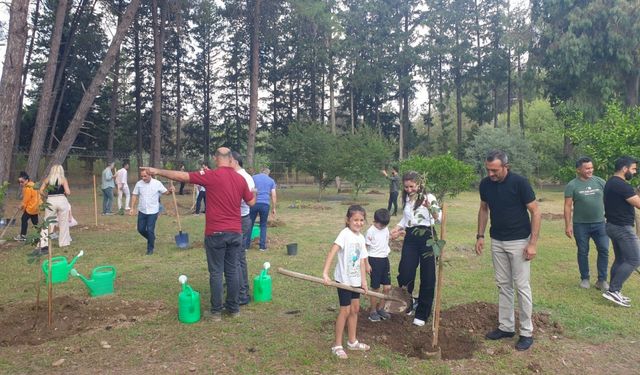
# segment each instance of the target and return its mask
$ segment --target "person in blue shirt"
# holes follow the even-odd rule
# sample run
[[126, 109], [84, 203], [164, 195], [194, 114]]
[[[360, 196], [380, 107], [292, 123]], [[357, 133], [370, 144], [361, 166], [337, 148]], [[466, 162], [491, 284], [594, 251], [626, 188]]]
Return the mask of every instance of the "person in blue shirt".
[[[267, 223], [270, 210], [275, 217], [276, 213], [276, 208], [277, 198], [275, 181], [269, 176], [270, 170], [266, 167], [261, 169], [261, 173], [252, 176], [256, 186], [257, 194], [256, 204], [250, 208], [251, 227], [255, 226], [255, 222], [258, 215], [260, 216], [260, 226], [259, 249], [261, 251], [267, 251], [266, 241], [267, 243]], [[247, 250], [250, 246], [250, 235], [248, 241], [245, 247]]]

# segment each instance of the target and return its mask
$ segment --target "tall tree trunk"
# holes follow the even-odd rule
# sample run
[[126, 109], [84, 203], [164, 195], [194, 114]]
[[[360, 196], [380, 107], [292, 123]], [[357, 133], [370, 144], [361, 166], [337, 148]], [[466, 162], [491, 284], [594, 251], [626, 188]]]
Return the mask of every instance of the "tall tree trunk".
[[398, 109], [399, 131], [399, 139], [398, 143], [399, 145], [399, 149], [398, 160], [404, 160], [405, 137], [405, 133], [403, 123], [403, 102], [402, 98], [400, 94], [402, 88], [398, 87]]
[[518, 86], [518, 94], [517, 92], [518, 100], [518, 106], [519, 126], [521, 131], [522, 137], [525, 137], [524, 109], [524, 104], [522, 89], [523, 84], [522, 81], [520, 55], [517, 55], [517, 64]]
[[74, 142], [87, 115], [105, 79], [115, 62], [117, 52], [140, 6], [140, 0], [131, 0], [122, 18], [122, 22], [117, 28], [105, 57], [97, 71], [91, 83], [85, 92], [77, 109], [61, 141], [53, 155], [47, 168], [47, 172], [53, 164], [62, 163], [65, 159]]
[[329, 82], [329, 102], [330, 124], [331, 131], [333, 135], [337, 135], [336, 122], [335, 97], [334, 66], [332, 45], [333, 43], [333, 30], [331, 26], [328, 35], [329, 64], [328, 78]]
[[[482, 95], [482, 52], [481, 37], [480, 33], [481, 29], [480, 22], [480, 15], [479, 0], [474, 0], [475, 12], [475, 16], [476, 48], [477, 69], [476, 74], [476, 90], [477, 100], [479, 100]], [[479, 115], [478, 118], [478, 127], [482, 126], [483, 115]], [[482, 114], [486, 113], [483, 107], [482, 110]]]
[[[250, 92], [249, 115], [249, 124], [247, 146], [247, 166], [254, 166], [255, 145], [257, 129], [258, 100], [259, 78], [259, 57], [260, 43], [259, 39], [260, 17], [260, 12], [261, 0], [253, 0], [254, 3], [253, 11], [251, 12], [252, 18], [248, 24], [251, 25], [250, 64]], [[248, 9], [251, 9], [250, 5], [252, 0], [248, 0]]]
[[51, 154], [53, 147], [53, 142], [55, 138], [56, 127], [61, 109], [61, 108], [66, 90], [66, 79], [63, 85], [60, 92], [58, 96], [59, 98], [56, 103], [56, 107], [53, 118], [51, 121], [51, 127], [49, 140], [47, 148], [47, 154]]
[[[21, 86], [21, 81], [28, 30], [27, 19], [29, 0], [12, 0], [10, 8], [10, 15], [7, 46], [0, 84], [0, 134], [3, 134], [0, 138], [0, 183], [9, 180], [11, 159], [15, 135], [15, 123], [19, 109]], [[1, 214], [4, 207], [0, 207]]]
[[[151, 166], [160, 167], [161, 163], [161, 126], [162, 104], [162, 66], [163, 58], [165, 9], [158, 7], [158, 0], [152, 0], [152, 23], [154, 42], [154, 91], [152, 104], [151, 145]], [[157, 16], [160, 11], [160, 17]]]
[[51, 114], [54, 84], [62, 34], [68, 4], [68, 0], [59, 0], [57, 7], [55, 22], [51, 38], [49, 54], [44, 76], [33, 135], [27, 165], [27, 172], [33, 179], [37, 179], [40, 160], [42, 156], [44, 145]]
[[510, 132], [511, 126], [511, 108], [512, 86], [512, 77], [511, 54], [511, 48], [507, 48], [507, 61], [508, 65], [507, 74], [508, 72], [507, 79], [507, 132]]
[[182, 104], [181, 93], [182, 89], [181, 72], [181, 61], [182, 55], [181, 40], [180, 40], [182, 28], [182, 9], [179, 9], [178, 14], [176, 38], [177, 38], [176, 59], [176, 112], [176, 154], [175, 156], [177, 160], [182, 160], [181, 145], [182, 109]]
[[[208, 163], [211, 155], [210, 144], [210, 94], [211, 87], [210, 83], [211, 79], [211, 63], [210, 58], [211, 52], [208, 48], [205, 54], [205, 72], [204, 95], [203, 112], [204, 110], [204, 161]], [[236, 101], [237, 99], [237, 89], [236, 91]], [[207, 43], [207, 47], [210, 45]]]
[[[110, 107], [110, 115], [108, 128], [107, 151], [107, 158], [109, 161], [113, 161], [115, 131], [118, 113], [119, 101], [118, 89], [119, 89], [120, 50], [118, 50], [113, 71], [113, 80], [112, 93]], [[121, 24], [122, 16], [122, 0], [118, 1], [117, 14], [117, 25]]]
[[143, 131], [142, 126], [142, 77], [141, 64], [140, 37], [139, 39], [140, 29], [138, 16], [135, 17], [134, 32], [134, 83], [135, 89], [134, 93], [135, 101], [135, 114], [137, 134], [136, 151], [137, 166], [143, 166], [143, 158], [142, 154], [143, 150], [143, 140], [142, 135]]
[[[65, 87], [62, 85], [66, 84], [65, 74], [66, 64], [69, 58], [81, 17], [85, 11], [86, 3], [90, 0], [82, 0], [77, 6], [67, 34], [61, 42], [61, 49], [62, 57], [57, 65], [52, 95], [52, 103], [56, 108], [49, 121], [50, 135], [47, 149], [47, 153], [51, 153], [57, 125], [57, 121], [64, 97]], [[92, 11], [98, 1], [94, 0], [91, 11]], [[69, 4], [69, 8], [73, 5], [74, 4]]]
[[625, 103], [629, 108], [634, 107], [639, 105], [640, 103], [638, 98], [640, 86], [640, 67], [637, 67], [635, 71], [628, 76], [626, 82], [626, 88]]
[[[33, 23], [31, 35], [27, 52], [26, 60], [24, 63], [22, 75], [22, 83], [21, 87], [17, 113], [15, 121], [15, 135], [13, 145], [13, 150], [14, 150], [11, 161], [11, 165], [15, 167], [10, 169], [15, 169], [19, 147], [21, 130], [21, 123], [23, 108], [23, 102], [25, 93], [26, 83], [28, 77], [29, 67], [31, 63], [31, 58], [35, 42], [35, 38], [40, 16], [40, 8], [41, 0], [37, 0], [33, 16]], [[18, 177], [11, 176], [10, 180], [14, 180]]]
[[353, 79], [351, 80], [350, 91], [350, 110], [351, 130], [351, 134], [355, 134], [355, 113], [354, 96]]
[[113, 162], [115, 132], [117, 121], [119, 102], [119, 97], [118, 93], [119, 85], [120, 52], [118, 51], [116, 55], [116, 60], [114, 65], [113, 74], [114, 74], [112, 91], [110, 107], [110, 115], [108, 127], [107, 152], [107, 159]]

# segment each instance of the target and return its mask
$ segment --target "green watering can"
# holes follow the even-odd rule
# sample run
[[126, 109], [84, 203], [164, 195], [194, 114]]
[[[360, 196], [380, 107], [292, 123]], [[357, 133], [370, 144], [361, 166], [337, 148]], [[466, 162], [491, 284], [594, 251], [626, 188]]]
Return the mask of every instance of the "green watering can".
[[[62, 283], [68, 281], [69, 274], [73, 267], [76, 261], [85, 253], [81, 250], [76, 257], [74, 257], [70, 263], [67, 263], [67, 259], [62, 256], [53, 257], [51, 260], [51, 272], [52, 270], [51, 280], [53, 284]], [[49, 269], [49, 260], [45, 260], [42, 264], [42, 269], [45, 275], [48, 284], [49, 277], [48, 273]]]
[[250, 237], [251, 241], [252, 241], [260, 236], [260, 228], [258, 225], [254, 225], [252, 229], [251, 235]]
[[254, 302], [267, 302], [272, 300], [272, 283], [271, 276], [267, 274], [270, 264], [269, 262], [264, 262], [262, 273], [254, 278]]
[[199, 322], [201, 316], [200, 307], [200, 294], [192, 289], [190, 285], [186, 284], [187, 280], [187, 275], [181, 275], [178, 280], [182, 285], [182, 290], [179, 294], [178, 299], [178, 317], [180, 322], [188, 324]]
[[72, 276], [79, 277], [85, 284], [88, 288], [91, 297], [96, 297], [104, 295], [113, 294], [114, 292], [114, 283], [116, 276], [116, 267], [109, 265], [103, 265], [105, 266], [100, 266], [93, 269], [91, 279], [86, 278], [77, 272], [74, 268], [70, 272]]

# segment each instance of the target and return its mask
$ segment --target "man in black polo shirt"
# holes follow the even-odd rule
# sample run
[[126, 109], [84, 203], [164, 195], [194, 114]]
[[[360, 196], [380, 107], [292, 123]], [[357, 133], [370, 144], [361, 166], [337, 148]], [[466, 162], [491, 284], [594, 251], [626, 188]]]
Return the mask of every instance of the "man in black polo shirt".
[[519, 339], [515, 347], [521, 351], [526, 350], [533, 344], [532, 301], [530, 282], [530, 261], [536, 256], [536, 245], [540, 228], [541, 216], [532, 187], [525, 178], [509, 171], [508, 158], [504, 151], [494, 150], [486, 154], [485, 167], [489, 175], [480, 182], [480, 195], [481, 201], [478, 216], [478, 223], [475, 248], [477, 254], [481, 256], [484, 245], [484, 235], [490, 213], [491, 223], [490, 234], [492, 255], [496, 280], [499, 290], [499, 327], [485, 335], [486, 339], [494, 340], [513, 337], [515, 333], [514, 302], [514, 286], [518, 294], [520, 329]]
[[610, 272], [610, 279], [609, 290], [603, 293], [603, 297], [621, 306], [630, 307], [630, 299], [621, 294], [623, 284], [634, 270], [640, 265], [640, 243], [634, 229], [634, 207], [640, 209], [640, 198], [633, 189], [626, 181], [631, 180], [637, 172], [637, 161], [633, 158], [625, 156], [615, 160], [615, 173], [606, 183], [604, 189], [604, 204], [606, 223], [606, 232], [612, 242], [615, 256]]

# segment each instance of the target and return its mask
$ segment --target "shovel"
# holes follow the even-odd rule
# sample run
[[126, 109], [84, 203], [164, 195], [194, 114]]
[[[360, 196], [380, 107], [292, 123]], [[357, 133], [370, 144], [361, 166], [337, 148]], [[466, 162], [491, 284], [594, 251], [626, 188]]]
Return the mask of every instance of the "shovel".
[[175, 241], [177, 246], [181, 249], [185, 249], [189, 247], [189, 242], [188, 233], [183, 233], [182, 231], [180, 217], [177, 202], [175, 195], [175, 192], [173, 188], [173, 182], [171, 182], [172, 192], [172, 196], [174, 204], [179, 231], [179, 234], [175, 235]]
[[13, 215], [10, 220], [6, 223], [5, 227], [0, 235], [0, 244], [2, 244], [6, 242], [3, 238], [9, 226], [15, 219], [18, 213], [22, 209], [18, 208]]
[[[398, 313], [406, 311], [408, 304], [407, 299], [404, 299], [381, 293], [372, 291], [368, 291], [366, 295], [372, 296], [381, 299], [388, 301], [392, 301], [393, 303], [390, 309], [392, 313]], [[288, 276], [318, 283], [325, 285], [324, 279], [308, 275], [288, 270], [282, 268], [278, 268], [278, 273]], [[354, 287], [333, 281], [330, 281], [328, 285], [338, 288], [364, 294], [364, 289]]]

